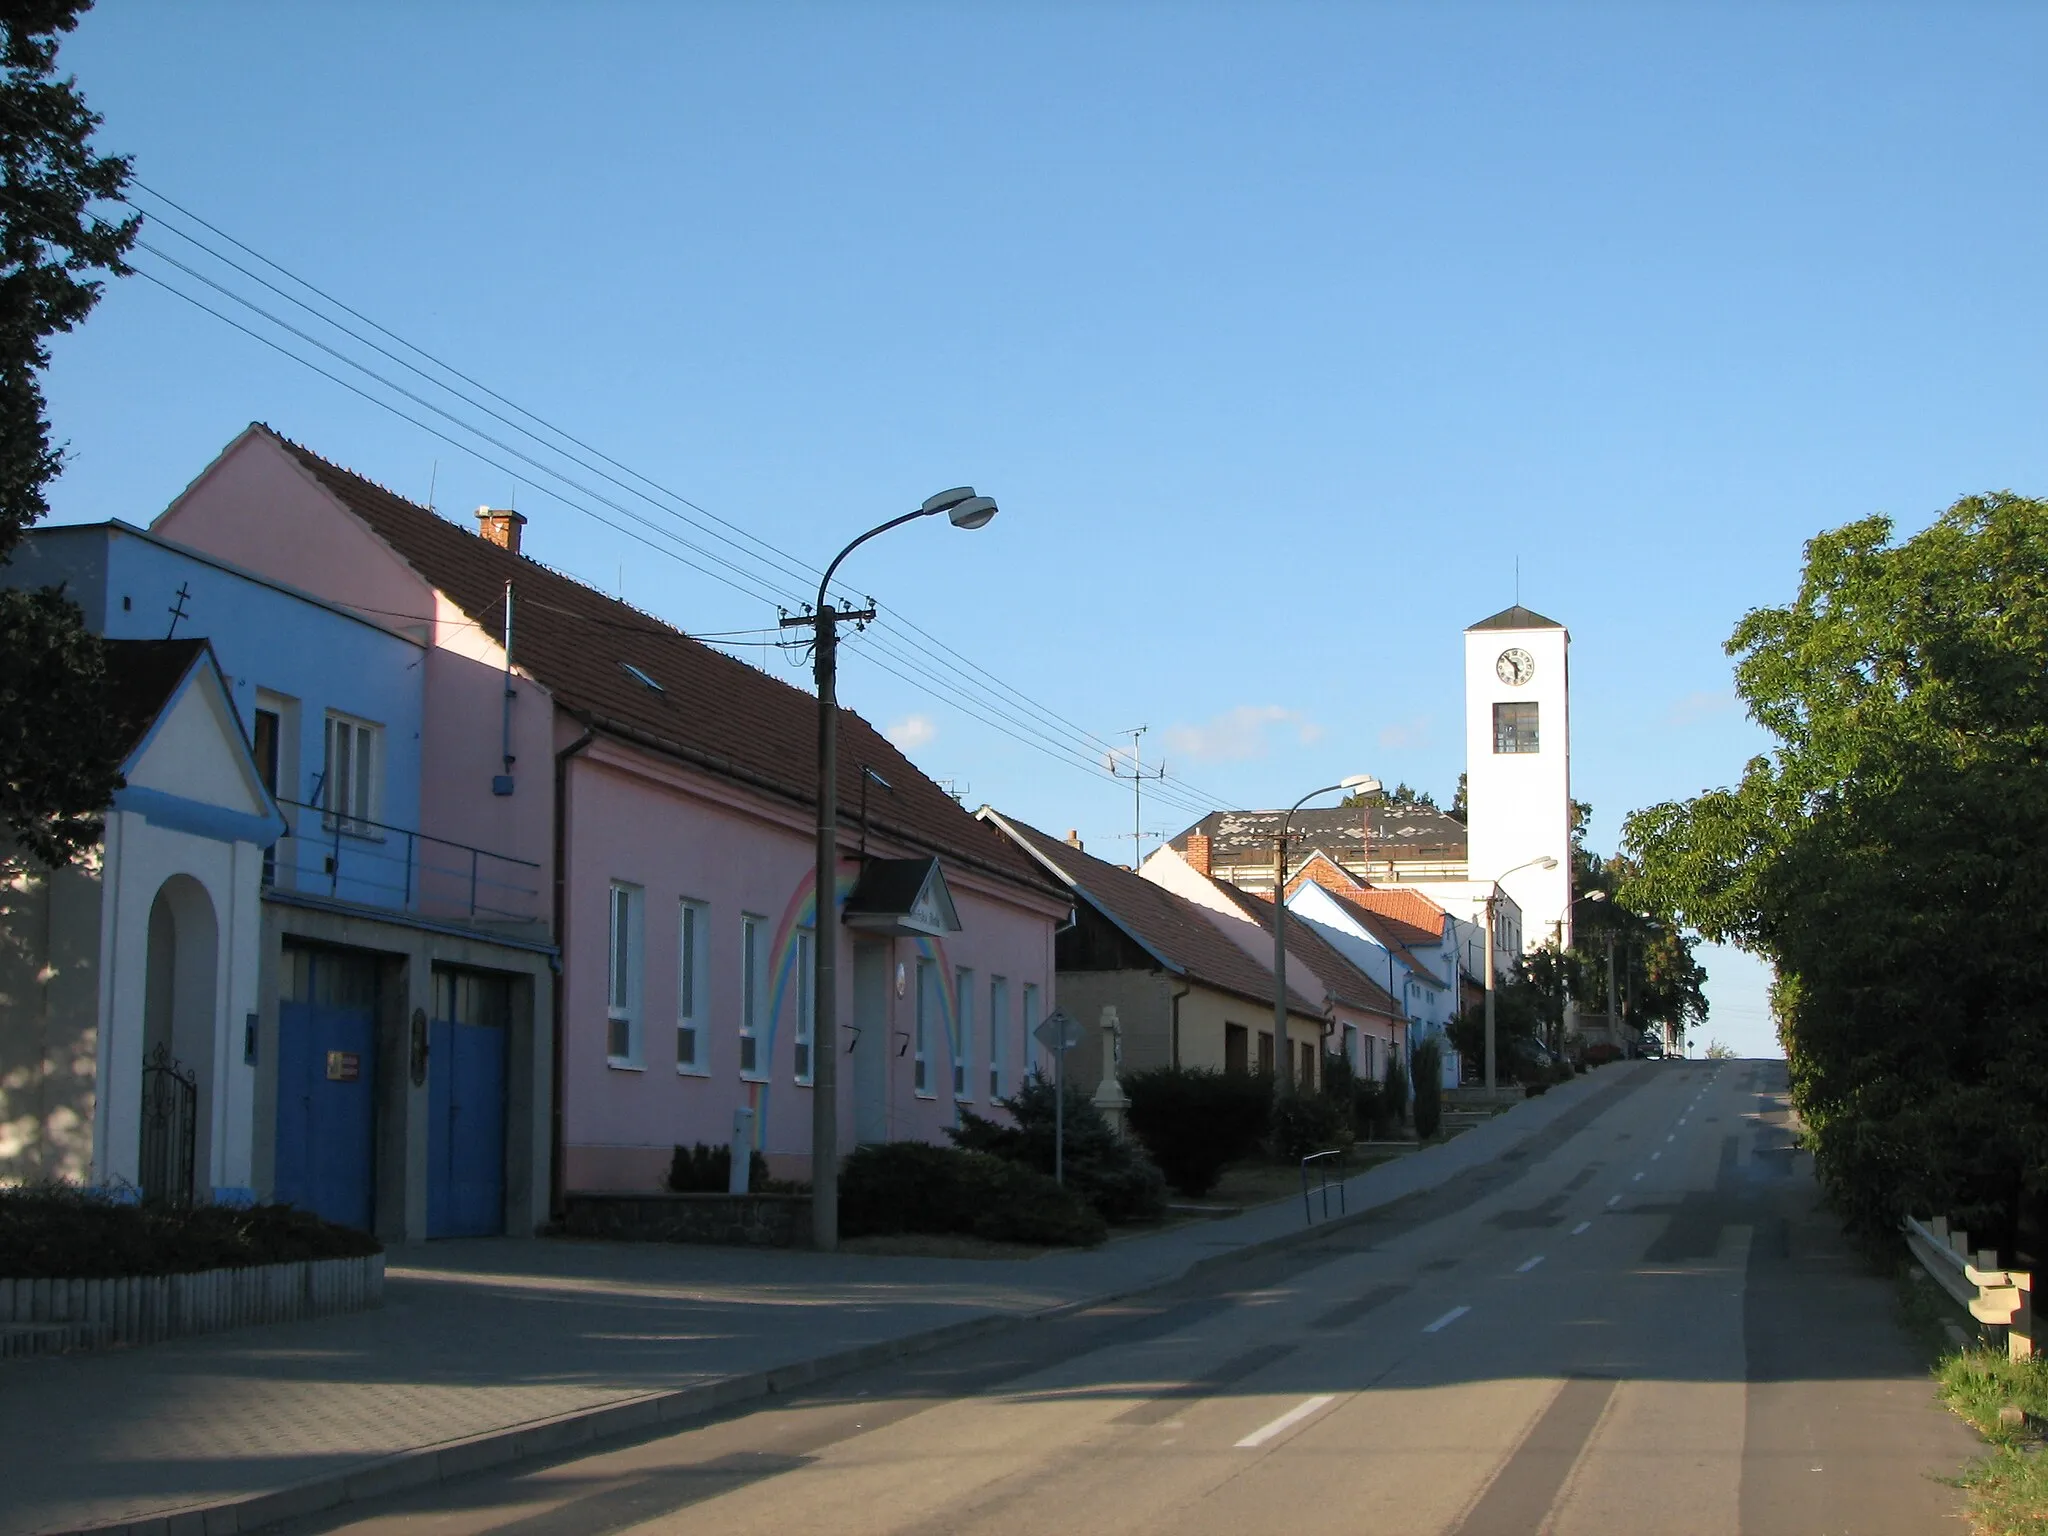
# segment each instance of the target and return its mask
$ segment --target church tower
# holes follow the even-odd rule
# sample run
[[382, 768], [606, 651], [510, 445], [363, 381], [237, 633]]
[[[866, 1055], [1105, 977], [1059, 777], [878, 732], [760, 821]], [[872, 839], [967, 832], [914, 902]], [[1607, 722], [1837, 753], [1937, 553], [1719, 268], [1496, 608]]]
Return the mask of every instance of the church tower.
[[[1471, 626], [1465, 633], [1467, 735], [1468, 877], [1479, 886], [1505, 875], [1501, 886], [1521, 906], [1524, 949], [1534, 949], [1555, 938], [1566, 947], [1572, 942], [1570, 841], [1571, 823], [1568, 632], [1558, 623], [1517, 605]], [[1557, 860], [1555, 869], [1523, 867], [1545, 856]]]

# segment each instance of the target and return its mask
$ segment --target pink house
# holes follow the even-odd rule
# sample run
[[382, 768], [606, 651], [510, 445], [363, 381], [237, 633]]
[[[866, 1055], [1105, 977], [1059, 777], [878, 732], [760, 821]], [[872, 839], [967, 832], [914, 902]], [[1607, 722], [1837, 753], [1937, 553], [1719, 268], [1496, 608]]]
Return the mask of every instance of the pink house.
[[[472, 532], [252, 424], [155, 523], [153, 531], [305, 589], [426, 644], [421, 816], [424, 831], [540, 864], [562, 971], [555, 998], [551, 1136], [554, 1192], [659, 1188], [676, 1144], [729, 1141], [737, 1108], [752, 1108], [755, 1141], [778, 1175], [808, 1176], [812, 1052], [809, 965], [817, 939], [812, 864], [815, 699], [520, 554], [520, 514], [482, 511]], [[1028, 1032], [1053, 1006], [1053, 935], [1072, 905], [1019, 848], [967, 812], [857, 715], [840, 713], [843, 851], [829, 940], [839, 947], [842, 1154], [858, 1141], [937, 1138], [960, 1114], [1013, 1092], [1035, 1055]]]

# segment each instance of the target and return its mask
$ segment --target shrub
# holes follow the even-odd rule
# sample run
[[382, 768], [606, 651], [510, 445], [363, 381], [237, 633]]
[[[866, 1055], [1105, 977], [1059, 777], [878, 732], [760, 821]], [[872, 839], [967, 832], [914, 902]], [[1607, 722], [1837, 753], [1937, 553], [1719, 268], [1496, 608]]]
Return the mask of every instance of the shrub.
[[382, 1245], [367, 1233], [329, 1223], [310, 1213], [284, 1205], [175, 1207], [154, 1202], [142, 1203], [73, 1186], [50, 1184], [0, 1190], [0, 1278], [102, 1278], [161, 1275], [299, 1261], [365, 1256], [382, 1251]]
[[[1164, 1216], [1167, 1181], [1139, 1143], [1116, 1134], [1079, 1086], [1068, 1084], [1065, 1091], [1064, 1185], [1089, 1203], [1107, 1222], [1124, 1223], [1156, 1220]], [[1002, 1158], [1048, 1176], [1054, 1172], [1056, 1098], [1053, 1083], [1035, 1071], [1013, 1097], [999, 1102], [1016, 1120], [1010, 1126], [962, 1110], [961, 1124], [946, 1133], [957, 1147]]]
[[1212, 1190], [1227, 1165], [1259, 1152], [1269, 1131], [1272, 1102], [1270, 1077], [1202, 1068], [1165, 1067], [1135, 1072], [1121, 1079], [1130, 1101], [1129, 1124], [1174, 1189], [1196, 1198]]
[[1399, 1126], [1406, 1118], [1408, 1103], [1408, 1078], [1401, 1054], [1397, 1051], [1390, 1051], [1381, 1086], [1382, 1111], [1389, 1127]]
[[1282, 1162], [1294, 1162], [1314, 1152], [1348, 1148], [1352, 1139], [1350, 1116], [1324, 1096], [1293, 1094], [1275, 1100], [1272, 1112], [1271, 1150], [1274, 1157]]
[[1426, 1140], [1436, 1135], [1441, 1125], [1442, 1046], [1433, 1036], [1417, 1045], [1411, 1053], [1414, 1084], [1414, 1114], [1416, 1131], [1419, 1138]]
[[1362, 1078], [1355, 1081], [1353, 1089], [1352, 1116], [1354, 1131], [1358, 1137], [1369, 1140], [1382, 1139], [1389, 1133], [1381, 1086], [1377, 1083]]
[[984, 1153], [914, 1142], [861, 1145], [845, 1161], [840, 1174], [840, 1217], [842, 1230], [850, 1236], [912, 1232], [945, 1235], [972, 1235], [989, 1240], [1060, 1246], [1090, 1246], [1103, 1240], [1107, 1229], [1100, 1213], [1077, 1195], [1018, 1163]]
[[[730, 1187], [731, 1153], [729, 1146], [714, 1146], [698, 1143], [689, 1147], [675, 1146], [666, 1187], [676, 1193], [726, 1193]], [[773, 1182], [762, 1154], [757, 1150], [749, 1152], [749, 1189], [757, 1192], [766, 1190]]]

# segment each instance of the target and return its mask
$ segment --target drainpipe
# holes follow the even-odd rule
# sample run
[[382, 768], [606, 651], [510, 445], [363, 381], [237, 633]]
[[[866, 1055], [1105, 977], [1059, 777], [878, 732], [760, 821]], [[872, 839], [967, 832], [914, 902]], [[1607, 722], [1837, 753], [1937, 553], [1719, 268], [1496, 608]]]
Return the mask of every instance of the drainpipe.
[[[563, 969], [557, 970], [553, 991], [552, 1010], [550, 1138], [550, 1220], [559, 1222], [564, 1214], [564, 1070], [565, 1066]], [[597, 738], [595, 728], [586, 728], [581, 736], [555, 754], [553, 798], [553, 840], [552, 919], [553, 937], [558, 955], [564, 952], [566, 909], [566, 814], [569, 765]]]
[[1171, 1033], [1172, 1065], [1177, 1071], [1181, 1066], [1181, 1038], [1180, 1003], [1192, 990], [1191, 984], [1183, 983], [1178, 990], [1170, 994], [1171, 1014]]

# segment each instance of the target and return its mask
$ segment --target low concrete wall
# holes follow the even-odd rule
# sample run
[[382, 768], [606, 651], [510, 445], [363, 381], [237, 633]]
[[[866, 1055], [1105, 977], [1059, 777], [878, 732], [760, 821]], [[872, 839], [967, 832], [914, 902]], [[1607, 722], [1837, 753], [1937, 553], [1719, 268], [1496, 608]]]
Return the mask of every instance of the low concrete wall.
[[0, 1358], [122, 1344], [141, 1344], [260, 1323], [288, 1321], [368, 1309], [382, 1304], [385, 1258], [381, 1255], [233, 1268], [172, 1275], [84, 1279], [48, 1278], [0, 1278]]
[[713, 1244], [762, 1247], [808, 1247], [811, 1227], [811, 1198], [804, 1194], [622, 1193], [570, 1191], [566, 1196], [562, 1231], [569, 1236], [615, 1240]]

